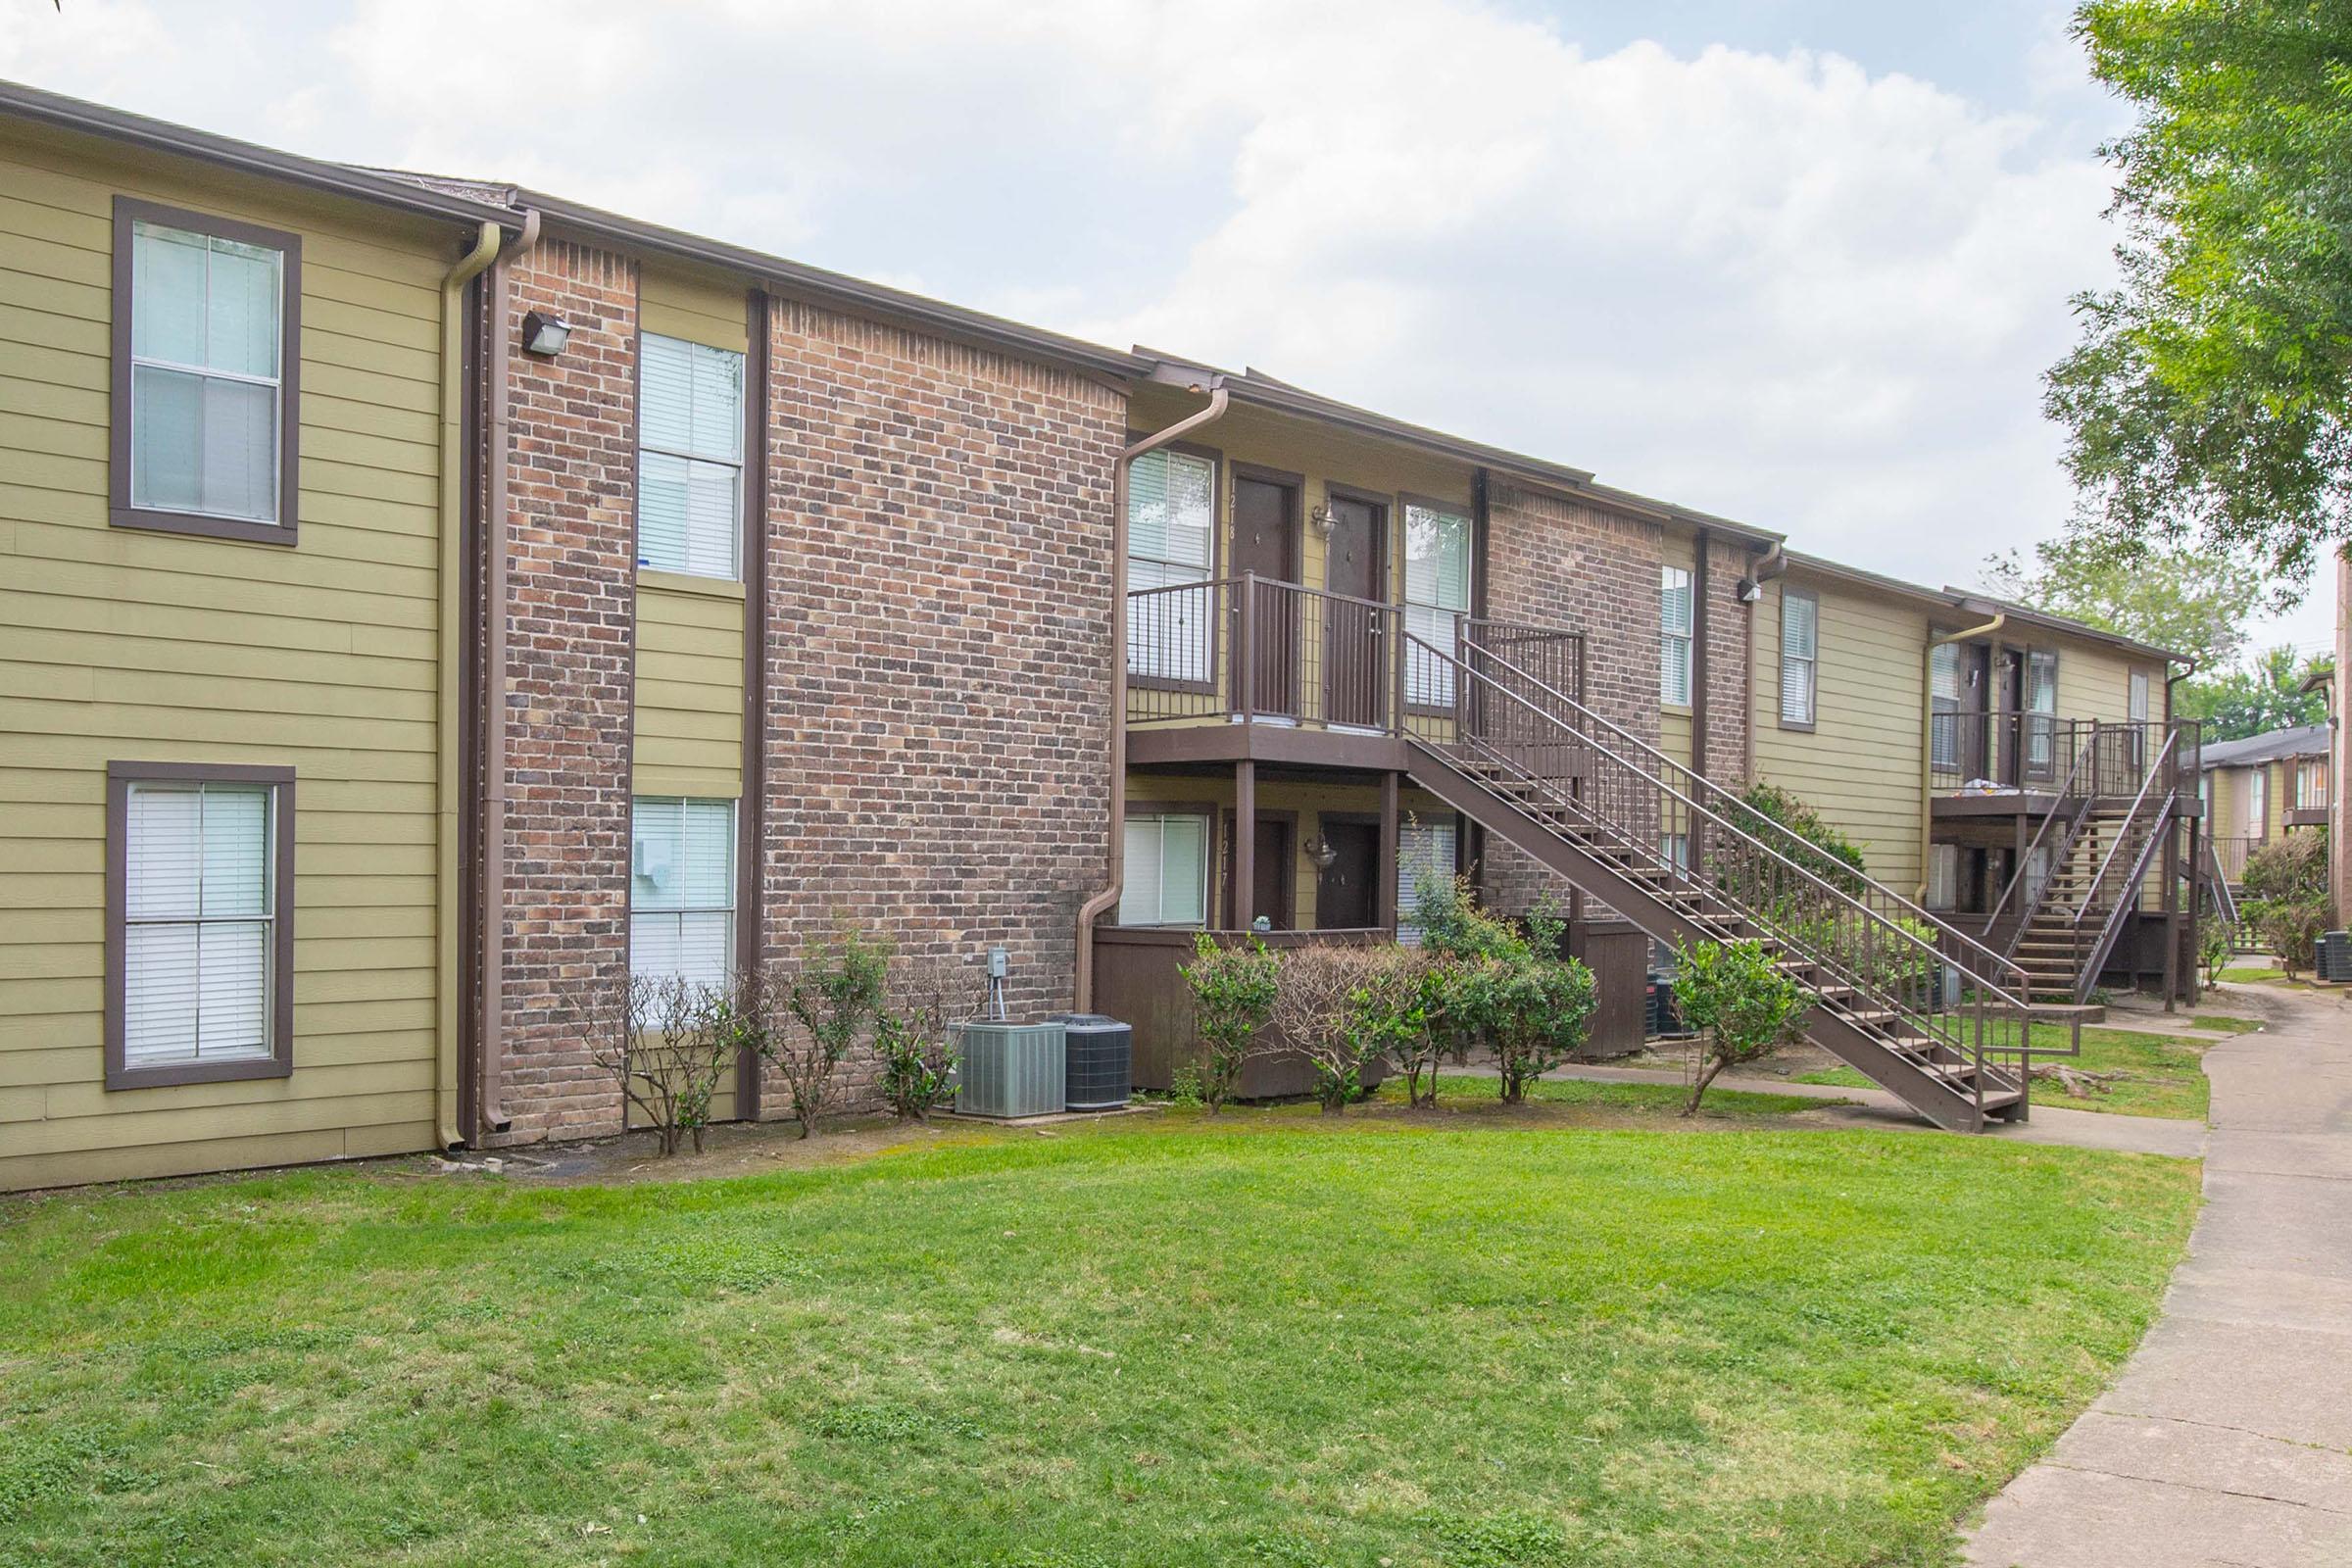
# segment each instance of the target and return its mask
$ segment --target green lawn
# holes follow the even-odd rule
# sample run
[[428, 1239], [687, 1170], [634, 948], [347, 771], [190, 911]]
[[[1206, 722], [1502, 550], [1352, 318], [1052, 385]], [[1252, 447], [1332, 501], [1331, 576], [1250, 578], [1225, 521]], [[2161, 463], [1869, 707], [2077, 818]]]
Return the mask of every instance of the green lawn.
[[2196, 1014], [2192, 1020], [2193, 1028], [2214, 1032], [2243, 1033], [2257, 1031], [2263, 1026], [2260, 1020], [2215, 1014]]
[[2216, 977], [2221, 982], [2259, 984], [2284, 981], [2286, 977], [2282, 968], [2270, 965], [2226, 966], [2217, 972]]
[[343, 1170], [0, 1203], [0, 1561], [12, 1564], [999, 1564], [1693, 1565], [1948, 1563], [1954, 1525], [2053, 1438], [2109, 1378], [2148, 1323], [2198, 1200], [2193, 1163], [1954, 1138], [1852, 1132], [1514, 1130], [1507, 1116], [1437, 1132], [1409, 1114], [1236, 1113], [1213, 1122], [1191, 1112], [989, 1137], [945, 1133], [878, 1157], [732, 1180], [572, 1188]]
[[[2176, 1037], [2093, 1027], [2082, 1029], [2080, 1058], [2040, 1056], [2035, 1064], [2059, 1063], [2092, 1073], [2125, 1073], [2103, 1092], [2093, 1087], [2082, 1099], [2071, 1096], [2055, 1081], [2041, 1078], [2034, 1086], [2034, 1102], [2070, 1108], [2178, 1119], [2204, 1119], [2209, 1109], [2209, 1086], [2200, 1062], [2206, 1044]], [[1795, 1082], [1864, 1087], [1870, 1082], [1851, 1068], [1839, 1067], [1797, 1075]], [[2035, 1023], [2033, 1034], [2037, 1048], [2064, 1050], [2068, 1032], [2054, 1026]]]
[[[1572, 1106], [1664, 1114], [1678, 1113], [1688, 1099], [1688, 1090], [1674, 1085], [1551, 1079], [1539, 1079], [1527, 1085], [1528, 1100], [1540, 1106]], [[1702, 1103], [1701, 1116], [1742, 1119], [1786, 1115], [1852, 1102], [1758, 1092], [1710, 1090]], [[1492, 1102], [1502, 1113], [1496, 1079], [1449, 1072], [1439, 1077], [1441, 1108], [1474, 1112]], [[1402, 1081], [1392, 1079], [1381, 1088], [1384, 1102], [1401, 1103]]]

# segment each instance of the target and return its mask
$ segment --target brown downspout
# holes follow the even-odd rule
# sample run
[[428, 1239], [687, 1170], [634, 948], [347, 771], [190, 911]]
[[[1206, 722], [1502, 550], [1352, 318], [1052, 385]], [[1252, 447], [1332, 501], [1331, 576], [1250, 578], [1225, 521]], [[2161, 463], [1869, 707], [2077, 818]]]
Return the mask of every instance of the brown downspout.
[[484, 220], [471, 250], [451, 269], [442, 281], [439, 379], [439, 571], [436, 899], [436, 1139], [444, 1150], [464, 1143], [461, 1035], [465, 918], [459, 891], [463, 871], [464, 799], [466, 783], [461, 736], [466, 729], [465, 673], [469, 619], [465, 613], [465, 290], [495, 260], [503, 233], [498, 222]]
[[1691, 730], [1690, 752], [1690, 770], [1701, 777], [1708, 776], [1708, 727], [1711, 719], [1708, 689], [1711, 662], [1708, 645], [1711, 639], [1711, 617], [1709, 612], [1711, 532], [1701, 525], [1694, 533], [1692, 587]]
[[1934, 648], [1994, 634], [2005, 625], [2005, 612], [1979, 626], [1929, 639], [1923, 651], [1921, 696], [1923, 709], [1920, 808], [1921, 844], [1920, 879], [1912, 902], [1924, 906], [1927, 899], [1933, 838], [1933, 716], [1932, 668]]
[[480, 1125], [487, 1132], [505, 1132], [512, 1126], [503, 1100], [503, 1007], [506, 808], [506, 703], [508, 661], [508, 486], [511, 397], [507, 318], [508, 267], [537, 245], [541, 227], [541, 213], [528, 209], [519, 234], [499, 256], [489, 277], [485, 308], [488, 348], [485, 372], [487, 415], [484, 420], [485, 636], [481, 930], [483, 953], [478, 1054], [481, 1074]]
[[1229, 395], [1220, 378], [1210, 381], [1208, 406], [1177, 423], [1126, 447], [1113, 466], [1110, 651], [1112, 676], [1110, 696], [1108, 865], [1106, 885], [1082, 906], [1076, 917], [1074, 955], [1074, 1011], [1091, 1011], [1093, 999], [1092, 952], [1094, 921], [1115, 906], [1122, 894], [1124, 864], [1123, 826], [1126, 796], [1127, 609], [1126, 582], [1129, 473], [1133, 461], [1220, 417], [1226, 411]]

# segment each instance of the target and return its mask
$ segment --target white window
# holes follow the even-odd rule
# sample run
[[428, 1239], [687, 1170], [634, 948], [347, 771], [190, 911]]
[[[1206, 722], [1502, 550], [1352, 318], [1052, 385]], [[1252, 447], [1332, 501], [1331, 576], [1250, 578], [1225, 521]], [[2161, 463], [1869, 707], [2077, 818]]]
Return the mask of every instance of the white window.
[[[1472, 523], [1467, 516], [1409, 502], [1403, 508], [1405, 540], [1404, 621], [1406, 632], [1450, 659], [1455, 651], [1458, 623], [1471, 608]], [[1406, 662], [1406, 697], [1409, 704], [1430, 708], [1449, 708], [1454, 702], [1454, 667], [1443, 660], [1417, 654]]]
[[2299, 809], [2311, 810], [2325, 808], [2328, 804], [2327, 772], [2328, 764], [2324, 759], [2303, 759], [2297, 765], [2296, 784], [2296, 805]]
[[2245, 835], [2252, 839], [2261, 839], [2267, 835], [2268, 817], [2268, 768], [2266, 764], [2257, 766], [2247, 771]]
[[1128, 655], [1130, 675], [1152, 680], [1204, 683], [1210, 679], [1211, 636], [1216, 614], [1210, 578], [1213, 560], [1215, 466], [1211, 460], [1163, 448], [1137, 459], [1129, 467], [1128, 574], [1129, 599]]
[[1960, 768], [1960, 650], [1957, 644], [1943, 643], [1933, 646], [1930, 656], [1930, 683], [1932, 750], [1932, 766], [1941, 772]]
[[1960, 846], [1948, 843], [1931, 845], [1926, 907], [1935, 910], [1951, 910], [1957, 907]]
[[1691, 572], [1683, 566], [1661, 566], [1659, 612], [1660, 620], [1660, 700], [1666, 706], [1687, 707], [1691, 704], [1693, 609]]
[[229, 783], [138, 781], [128, 784], [123, 808], [122, 1048], [124, 1070], [266, 1059], [272, 1055], [278, 908], [274, 790], [270, 786]]
[[1429, 875], [1451, 877], [1457, 868], [1457, 823], [1449, 817], [1426, 822], [1415, 820], [1399, 824], [1396, 874], [1397, 941], [1417, 946], [1423, 933], [1416, 917], [1420, 900], [1420, 884]]
[[633, 974], [661, 980], [674, 976], [699, 985], [723, 986], [733, 968], [736, 833], [734, 801], [637, 796], [632, 802], [630, 963]]
[[648, 333], [642, 335], [638, 528], [638, 564], [650, 568], [726, 579], [738, 578], [743, 459], [745, 357], [739, 353]]
[[2144, 722], [2150, 717], [2150, 676], [2146, 670], [2135, 669], [2129, 672], [2128, 716], [2132, 721]]
[[1206, 926], [1209, 818], [1200, 812], [1130, 816], [1125, 825], [1125, 867], [1118, 920], [1121, 925]]
[[285, 254], [279, 250], [137, 219], [130, 223], [129, 458], [128, 504], [133, 509], [266, 523], [279, 522], [283, 394]]
[[1814, 595], [1784, 588], [1781, 599], [1780, 717], [1783, 725], [1809, 726], [1816, 722], [1818, 676], [1818, 601]]

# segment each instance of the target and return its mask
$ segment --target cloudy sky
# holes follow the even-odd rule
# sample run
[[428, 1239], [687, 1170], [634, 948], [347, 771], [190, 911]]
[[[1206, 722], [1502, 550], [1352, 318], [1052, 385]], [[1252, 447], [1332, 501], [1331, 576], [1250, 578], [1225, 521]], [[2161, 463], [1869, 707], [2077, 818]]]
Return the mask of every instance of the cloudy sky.
[[[1788, 532], [1797, 546], [1934, 584], [1976, 581], [1984, 553], [2056, 532], [2071, 507], [2056, 432], [2038, 418], [2038, 374], [2072, 340], [2067, 296], [2109, 276], [2108, 173], [2094, 152], [2123, 117], [2086, 79], [2060, 3], [1991, 0], [1961, 7], [1751, 0], [1616, 3], [1512, 0], [0, 0], [0, 75], [317, 156], [508, 179], [1122, 346], [1137, 342], [1268, 373], [1402, 416], [1596, 470], [1603, 480]], [[2326, 608], [2310, 604], [2264, 634], [2315, 648], [2326, 639]]]

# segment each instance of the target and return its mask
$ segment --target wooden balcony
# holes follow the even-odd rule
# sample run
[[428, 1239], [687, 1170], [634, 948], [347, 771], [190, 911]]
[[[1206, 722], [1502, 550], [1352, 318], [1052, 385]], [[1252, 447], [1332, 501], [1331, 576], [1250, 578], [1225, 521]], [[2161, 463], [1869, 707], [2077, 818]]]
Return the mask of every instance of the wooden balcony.
[[[1935, 713], [1930, 722], [1930, 789], [1935, 816], [1946, 818], [2044, 813], [2063, 796], [2128, 805], [2140, 791], [2154, 759], [2166, 757], [2168, 772], [2193, 782], [2197, 768], [2197, 725], [2192, 721], [2079, 719], [2035, 712], [1957, 713]], [[2168, 755], [2165, 741], [2173, 730], [2183, 731], [2181, 743]]]
[[1445, 660], [1413, 649], [1404, 633], [1472, 661], [1491, 648], [1563, 692], [1582, 696], [1586, 641], [1576, 632], [1480, 620], [1440, 610], [1376, 602], [1245, 574], [1239, 577], [1138, 590], [1128, 594], [1128, 757], [1133, 766], [1244, 761], [1402, 771], [1406, 737], [1450, 740], [1456, 720], [1455, 667]]

